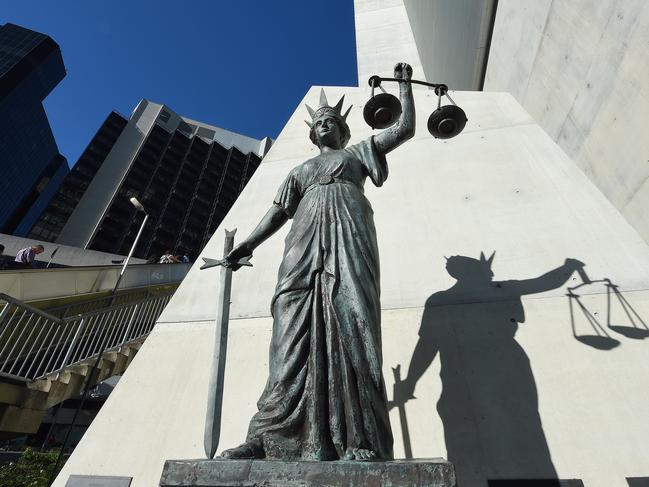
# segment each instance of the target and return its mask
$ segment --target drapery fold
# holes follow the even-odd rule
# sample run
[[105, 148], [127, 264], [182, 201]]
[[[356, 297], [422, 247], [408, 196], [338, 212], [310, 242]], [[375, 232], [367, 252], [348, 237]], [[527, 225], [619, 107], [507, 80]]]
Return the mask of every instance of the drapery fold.
[[363, 185], [368, 175], [375, 185], [381, 186], [387, 177], [388, 169], [385, 158], [378, 154], [371, 138], [346, 149], [327, 152], [307, 161], [291, 171], [280, 188], [274, 201], [294, 220], [286, 238], [284, 256], [278, 274], [278, 282], [271, 306], [274, 322], [270, 348], [269, 379], [258, 404], [259, 411], [251, 420], [247, 441], [263, 446], [267, 458], [328, 460], [342, 458], [348, 449], [363, 448], [375, 451], [379, 458], [392, 459], [392, 441], [382, 369], [380, 315], [380, 268], [372, 208], [363, 193]]

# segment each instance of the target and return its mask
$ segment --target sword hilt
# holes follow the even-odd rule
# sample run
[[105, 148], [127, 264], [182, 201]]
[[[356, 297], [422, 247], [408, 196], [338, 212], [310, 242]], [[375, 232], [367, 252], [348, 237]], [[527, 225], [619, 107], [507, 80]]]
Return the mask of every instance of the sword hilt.
[[222, 266], [227, 269], [237, 266], [237, 269], [243, 266], [250, 267], [254, 266], [249, 262], [253, 255], [246, 256], [241, 258], [236, 261], [230, 261], [227, 257], [233, 249], [234, 245], [234, 237], [236, 233], [236, 228], [231, 231], [225, 230], [224, 251], [224, 257], [221, 259], [202, 258], [204, 264], [199, 268], [202, 270], [217, 266]]
[[229, 261], [227, 258], [219, 259], [219, 260], [207, 258], [202, 258], [204, 264], [199, 268], [202, 270], [213, 267], [218, 266], [222, 266], [225, 268], [230, 268], [236, 266], [242, 267], [240, 266], [253, 267], [253, 264], [249, 262], [252, 256], [246, 256], [234, 262]]
[[404, 382], [401, 377], [401, 366], [399, 363], [397, 366], [392, 368], [393, 373], [394, 377], [393, 396], [393, 400], [391, 403], [391, 407], [399, 407], [405, 405], [406, 402], [411, 399], [417, 399], [412, 392], [407, 395], [410, 397], [405, 397], [403, 386]]

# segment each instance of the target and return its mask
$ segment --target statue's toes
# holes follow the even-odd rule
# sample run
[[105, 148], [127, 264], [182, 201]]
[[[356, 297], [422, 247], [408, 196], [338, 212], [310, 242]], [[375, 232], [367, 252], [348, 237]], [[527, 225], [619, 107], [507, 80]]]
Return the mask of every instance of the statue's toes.
[[238, 458], [237, 450], [239, 450], [236, 448], [231, 448], [233, 449], [229, 449], [225, 450], [219, 455], [221, 458], [230, 459]]
[[251, 459], [256, 458], [254, 451], [248, 444], [243, 444], [237, 447], [225, 450], [220, 454], [220, 458], [231, 459]]
[[354, 461], [372, 461], [377, 459], [377, 455], [373, 450], [367, 449], [357, 448], [349, 449], [346, 453], [344, 459]]
[[358, 452], [359, 460], [364, 461], [369, 461], [375, 458], [376, 456], [374, 452], [370, 450], [364, 449], [359, 449]]

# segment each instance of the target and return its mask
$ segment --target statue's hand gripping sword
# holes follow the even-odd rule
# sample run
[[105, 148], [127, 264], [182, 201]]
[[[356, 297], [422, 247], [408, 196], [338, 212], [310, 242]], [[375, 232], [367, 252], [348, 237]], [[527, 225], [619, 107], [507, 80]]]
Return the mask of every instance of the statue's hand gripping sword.
[[202, 258], [204, 264], [199, 268], [202, 270], [213, 267], [218, 266], [222, 266], [226, 269], [232, 270], [231, 269], [233, 265], [244, 266], [252, 267], [253, 265], [249, 261], [251, 257], [249, 256], [241, 259], [233, 263], [226, 259], [219, 259], [219, 260], [207, 258]]
[[226, 359], [229, 313], [231, 292], [232, 266], [252, 266], [249, 255], [233, 263], [225, 258], [233, 250], [235, 230], [231, 231], [225, 230], [224, 258], [219, 260], [207, 258], [203, 258], [204, 264], [199, 268], [202, 270], [217, 266], [222, 266], [221, 270], [214, 339], [214, 351], [210, 374], [204, 438], [204, 446], [207, 459], [213, 459], [218, 446], [220, 434], [223, 393], [224, 375]]

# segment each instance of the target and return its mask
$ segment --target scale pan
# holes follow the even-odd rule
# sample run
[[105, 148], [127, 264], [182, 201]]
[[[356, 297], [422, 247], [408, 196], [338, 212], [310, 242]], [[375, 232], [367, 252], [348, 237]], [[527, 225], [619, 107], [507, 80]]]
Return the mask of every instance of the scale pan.
[[628, 338], [635, 339], [643, 339], [649, 337], [649, 330], [643, 328], [639, 328], [628, 326], [611, 325], [609, 328], [618, 333]]
[[449, 139], [459, 134], [465, 127], [468, 120], [464, 111], [459, 107], [455, 105], [445, 105], [433, 111], [428, 120], [427, 127], [430, 134], [439, 139]]
[[402, 111], [401, 103], [398, 98], [393, 95], [386, 93], [381, 93], [371, 98], [366, 104], [363, 111], [363, 116], [367, 124], [374, 129], [384, 129], [396, 123]]
[[591, 335], [582, 335], [580, 336], [574, 336], [578, 341], [586, 345], [594, 348], [600, 350], [610, 350], [620, 345], [619, 341], [607, 336]]

